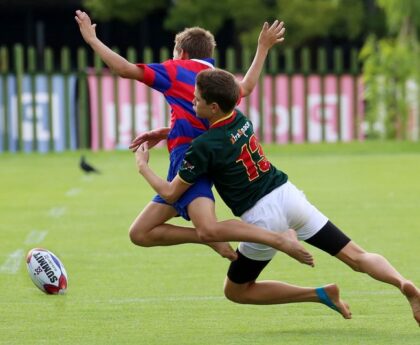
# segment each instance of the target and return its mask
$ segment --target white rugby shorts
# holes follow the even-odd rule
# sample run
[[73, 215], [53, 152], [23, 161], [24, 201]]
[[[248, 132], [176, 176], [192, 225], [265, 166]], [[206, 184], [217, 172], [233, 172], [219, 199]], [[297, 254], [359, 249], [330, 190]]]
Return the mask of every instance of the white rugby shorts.
[[[305, 240], [316, 234], [327, 222], [328, 218], [323, 214], [307, 200], [303, 192], [299, 190], [289, 181], [288, 181], [262, 198], [250, 209], [241, 215], [241, 218], [244, 222], [256, 225], [269, 231], [278, 232], [283, 232], [292, 229], [296, 230], [297, 236], [299, 240]], [[266, 245], [247, 242], [239, 242], [239, 251], [248, 258], [255, 260], [271, 260], [278, 251]]]

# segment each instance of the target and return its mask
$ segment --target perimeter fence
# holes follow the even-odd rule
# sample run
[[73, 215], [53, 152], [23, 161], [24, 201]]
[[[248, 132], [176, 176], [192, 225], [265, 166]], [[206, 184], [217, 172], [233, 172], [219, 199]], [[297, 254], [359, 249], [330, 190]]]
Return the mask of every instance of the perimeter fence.
[[[82, 47], [75, 52], [64, 46], [58, 54], [47, 48], [41, 54], [33, 48], [17, 45], [11, 48], [0, 47], [0, 152], [45, 152], [81, 149], [106, 150], [126, 148], [135, 134], [157, 127], [168, 126], [170, 119], [170, 111], [161, 94], [136, 81], [119, 78], [106, 69], [99, 57], [88, 48]], [[262, 143], [331, 142], [365, 140], [366, 126], [364, 111], [363, 90], [357, 49], [344, 50], [337, 48], [330, 55], [325, 48], [319, 48], [314, 52], [307, 48], [296, 51], [287, 48], [281, 51], [271, 50], [264, 71], [254, 92], [240, 103], [239, 108], [250, 116]], [[225, 68], [241, 77], [252, 62], [253, 52], [246, 49], [239, 54], [233, 49], [228, 48], [221, 59]], [[169, 49], [161, 48], [159, 56], [154, 59], [151, 49], [146, 48], [141, 55], [141, 61], [148, 63], [167, 60], [170, 56]], [[134, 48], [130, 48], [125, 52], [119, 52], [133, 63], [140, 59]], [[418, 128], [418, 108], [412, 126]], [[418, 140], [418, 130], [414, 137]], [[216, 63], [219, 56], [216, 52]]]

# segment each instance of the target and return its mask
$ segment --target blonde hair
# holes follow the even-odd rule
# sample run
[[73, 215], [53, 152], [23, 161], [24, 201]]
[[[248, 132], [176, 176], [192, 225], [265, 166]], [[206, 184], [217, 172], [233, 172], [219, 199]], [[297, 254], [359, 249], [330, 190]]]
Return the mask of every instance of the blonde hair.
[[195, 59], [212, 58], [216, 44], [213, 34], [207, 30], [203, 29], [199, 27], [190, 27], [192, 28], [187, 28], [180, 32], [175, 36], [175, 50], [179, 52], [181, 49], [188, 54], [190, 59], [197, 58]]

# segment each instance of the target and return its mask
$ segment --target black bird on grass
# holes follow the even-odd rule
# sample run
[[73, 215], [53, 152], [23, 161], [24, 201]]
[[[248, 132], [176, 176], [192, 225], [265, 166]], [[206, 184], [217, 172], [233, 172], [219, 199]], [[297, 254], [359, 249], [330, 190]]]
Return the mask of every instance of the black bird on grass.
[[81, 156], [80, 164], [80, 168], [85, 172], [89, 174], [90, 173], [95, 173], [100, 174], [100, 171], [98, 170], [88, 163], [86, 161], [84, 156]]

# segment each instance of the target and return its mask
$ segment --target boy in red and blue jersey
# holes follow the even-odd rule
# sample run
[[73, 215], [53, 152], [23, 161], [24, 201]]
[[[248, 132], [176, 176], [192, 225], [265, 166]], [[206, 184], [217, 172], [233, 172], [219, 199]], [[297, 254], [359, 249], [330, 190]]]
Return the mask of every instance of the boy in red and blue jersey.
[[[162, 139], [168, 139], [168, 147], [170, 154], [170, 166], [167, 178], [169, 182], [176, 176], [190, 143], [193, 139], [208, 129], [208, 121], [197, 118], [193, 108], [195, 77], [201, 70], [212, 68], [214, 63], [212, 59], [215, 43], [213, 35], [209, 32], [197, 27], [186, 29], [175, 36], [174, 58], [159, 64], [133, 64], [114, 52], [98, 39], [95, 32], [96, 24], [92, 24], [88, 14], [77, 10], [75, 18], [84, 39], [109, 67], [119, 76], [140, 81], [162, 93], [171, 107], [171, 127], [151, 131], [137, 137], [130, 147], [134, 151], [146, 140], [150, 148]], [[146, 247], [155, 246], [165, 246], [186, 243], [194, 243], [207, 244], [222, 256], [232, 260], [237, 259], [237, 255], [227, 241], [249, 241], [269, 245], [288, 254], [303, 263], [313, 265], [312, 256], [301, 246], [288, 236], [274, 235], [260, 228], [235, 220], [218, 222], [215, 213], [214, 197], [211, 191], [211, 183], [207, 176], [202, 176], [184, 196], [172, 204], [157, 196], [147, 205], [134, 221], [130, 229], [130, 239], [134, 244]], [[285, 29], [282, 22], [276, 21], [270, 26], [265, 22], [259, 37], [256, 54], [250, 68], [240, 83], [242, 97], [250, 94], [257, 82], [269, 49], [274, 45], [283, 41]], [[191, 220], [196, 228], [176, 226], [165, 222], [178, 215]]]
[[[209, 32], [197, 27], [185, 30], [176, 36], [175, 43], [174, 58], [161, 63], [143, 64], [136, 65], [143, 70], [144, 75], [143, 82], [147, 85], [163, 94], [171, 109], [170, 126], [165, 136], [170, 157], [170, 164], [167, 178], [169, 182], [176, 176], [185, 153], [193, 139], [208, 130], [209, 126], [208, 121], [197, 117], [192, 104], [196, 76], [200, 71], [214, 67], [214, 59], [205, 57], [213, 53], [215, 45], [214, 38]], [[192, 201], [201, 196], [215, 201], [211, 189], [212, 183], [207, 177], [203, 177], [194, 184], [193, 188], [175, 203], [171, 205], [176, 209], [177, 213], [185, 219], [189, 220], [187, 208]], [[201, 42], [201, 46], [194, 49], [194, 59], [179, 58], [180, 54], [178, 46], [183, 44], [187, 36], [190, 41]], [[157, 203], [168, 204], [157, 194], [152, 201]], [[137, 143], [132, 147], [138, 147]]]

